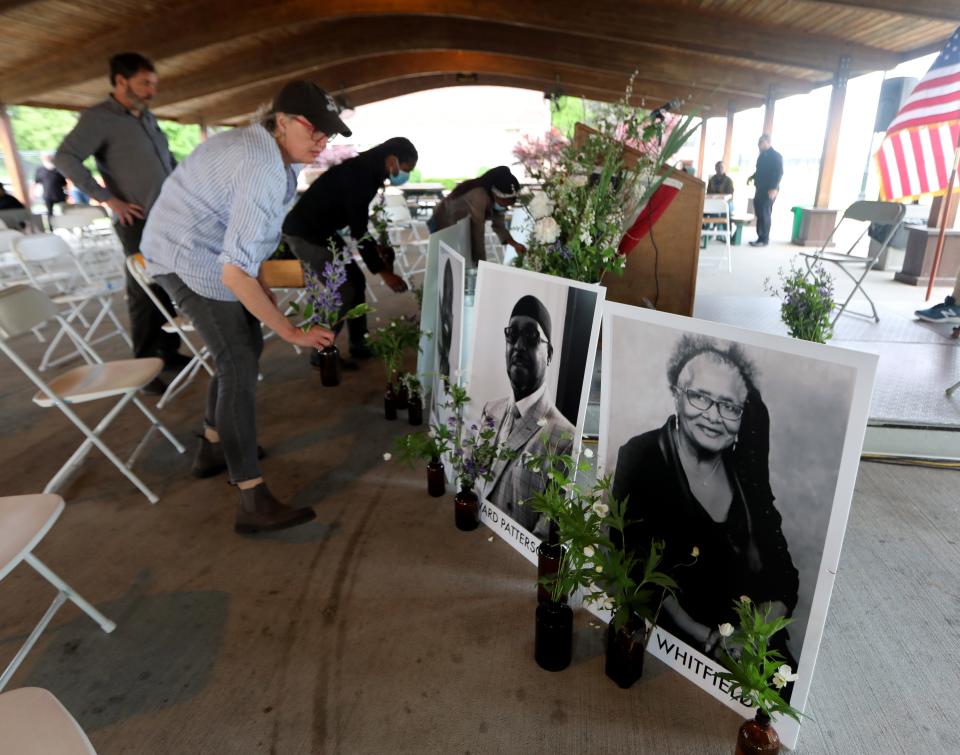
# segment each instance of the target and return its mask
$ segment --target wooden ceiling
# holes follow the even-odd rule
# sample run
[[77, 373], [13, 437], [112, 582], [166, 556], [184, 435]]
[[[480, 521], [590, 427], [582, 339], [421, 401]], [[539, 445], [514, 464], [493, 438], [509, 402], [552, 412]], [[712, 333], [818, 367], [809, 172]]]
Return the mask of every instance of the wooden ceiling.
[[101, 100], [109, 90], [106, 60], [115, 52], [136, 50], [154, 59], [160, 75], [160, 90], [153, 109], [160, 116], [188, 122], [236, 123], [272, 97], [281, 82], [298, 77], [309, 78], [356, 105], [425, 89], [462, 85], [504, 85], [611, 101], [621, 96], [630, 72], [638, 70], [635, 94], [655, 104], [676, 97], [687, 98], [689, 105], [718, 115], [763, 104], [767, 96], [784, 97], [830, 82], [843, 56], [848, 58], [850, 75], [891, 68], [903, 60], [939, 49], [960, 22], [960, 1], [951, 0], [483, 0], [73, 0], [0, 0], [0, 103], [82, 108]]

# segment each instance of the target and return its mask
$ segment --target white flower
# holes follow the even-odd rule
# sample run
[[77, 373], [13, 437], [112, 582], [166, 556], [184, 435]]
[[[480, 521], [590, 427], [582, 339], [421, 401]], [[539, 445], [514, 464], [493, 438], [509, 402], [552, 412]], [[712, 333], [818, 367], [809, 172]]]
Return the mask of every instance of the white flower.
[[607, 504], [598, 501], [597, 503], [593, 504], [592, 509], [594, 513], [601, 517], [605, 517], [609, 512], [609, 507]]
[[583, 244], [588, 245], [592, 242], [592, 237], [588, 226], [584, 225], [581, 230], [580, 235], [580, 240]]
[[602, 573], [603, 571], [603, 566], [601, 565], [596, 565], [595, 567], [595, 571], [598, 573]]
[[589, 558], [594, 556], [595, 550], [592, 545], [588, 545], [583, 548], [583, 552], [585, 556]]
[[537, 426], [541, 428], [545, 427], [547, 424], [547, 420], [546, 418], [542, 418], [537, 422]]
[[533, 231], [535, 239], [539, 242], [545, 244], [553, 243], [559, 236], [560, 228], [556, 221], [551, 217], [545, 217], [536, 221]]
[[773, 685], [778, 689], [782, 689], [786, 684], [797, 680], [798, 676], [794, 673], [789, 665], [781, 665], [778, 670], [774, 675], [772, 679]]
[[574, 174], [568, 179], [568, 183], [572, 186], [577, 188], [581, 188], [587, 185], [588, 179], [587, 175], [578, 174]]
[[694, 558], [698, 558], [700, 554], [700, 550], [698, 546], [694, 545], [691, 551], [691, 556]]
[[734, 627], [729, 623], [722, 623], [718, 628], [720, 633], [722, 637], [729, 637], [734, 633]]
[[583, 455], [587, 458], [589, 459], [594, 458], [594, 453], [591, 449], [587, 448], [586, 447], [583, 451]]
[[390, 461], [392, 457], [391, 453], [388, 452], [383, 454], [383, 460], [386, 461]]
[[554, 209], [554, 204], [547, 194], [541, 191], [537, 191], [533, 196], [528, 206], [529, 211], [534, 220], [538, 220], [551, 215]]
[[614, 600], [608, 597], [603, 601], [603, 607], [608, 610], [612, 610], [614, 607]]
[[746, 595], [741, 595], [739, 599], [743, 603], [750, 603], [751, 599]]

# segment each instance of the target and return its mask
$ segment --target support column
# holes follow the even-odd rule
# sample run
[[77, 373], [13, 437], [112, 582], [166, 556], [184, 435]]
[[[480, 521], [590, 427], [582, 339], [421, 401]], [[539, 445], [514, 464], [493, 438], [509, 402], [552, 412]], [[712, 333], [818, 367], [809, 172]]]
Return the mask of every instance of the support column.
[[772, 85], [768, 91], [764, 109], [764, 119], [762, 133], [772, 137], [776, 99], [774, 95], [774, 89]]
[[723, 157], [723, 161], [725, 168], [729, 170], [730, 166], [730, 162], [732, 155], [733, 138], [734, 120], [735, 114], [732, 108], [728, 108], [726, 119], [726, 127]]
[[815, 208], [825, 208], [829, 206], [832, 183], [835, 166], [848, 77], [850, 59], [847, 55], [840, 58], [834, 78], [824, 139], [815, 199]]
[[26, 208], [30, 208], [30, 197], [11, 122], [5, 105], [0, 102], [0, 150], [3, 154], [4, 163], [12, 181], [13, 194], [17, 196]]
[[199, 134], [200, 142], [202, 143], [206, 141], [208, 137], [208, 129], [205, 121], [201, 119], [199, 122]]
[[705, 150], [707, 134], [707, 119], [702, 117], [700, 131], [700, 138], [698, 152], [698, 161], [697, 174], [701, 179], [705, 178], [705, 168], [704, 164], [705, 158]]

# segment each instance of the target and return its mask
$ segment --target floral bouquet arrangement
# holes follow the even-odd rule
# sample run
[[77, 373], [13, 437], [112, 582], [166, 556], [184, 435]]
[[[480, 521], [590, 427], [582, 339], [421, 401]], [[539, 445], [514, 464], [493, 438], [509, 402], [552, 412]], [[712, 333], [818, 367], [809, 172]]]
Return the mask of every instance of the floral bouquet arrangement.
[[[617, 632], [638, 619], [646, 620], [650, 627], [642, 633], [644, 647], [656, 623], [664, 600], [670, 595], [674, 595], [678, 585], [673, 578], [659, 569], [663, 556], [664, 544], [662, 540], [652, 539], [646, 554], [625, 548], [626, 512], [626, 499], [619, 501], [609, 496], [609, 506], [603, 505], [604, 519], [603, 524], [608, 536], [599, 545], [595, 558], [596, 563], [602, 567], [602, 571], [594, 581], [590, 601], [610, 611], [612, 628]], [[691, 556], [695, 560], [699, 554], [696, 550]]]
[[833, 279], [820, 264], [815, 265], [808, 271], [804, 271], [793, 263], [788, 274], [784, 274], [783, 269], [779, 270], [780, 288], [775, 288], [769, 281], [765, 281], [765, 287], [772, 295], [782, 299], [780, 312], [782, 321], [786, 324], [792, 337], [824, 344], [833, 336], [833, 327], [831, 321], [831, 314], [835, 304]]
[[549, 130], [543, 137], [539, 138], [527, 135], [513, 148], [513, 155], [529, 176], [542, 183], [552, 178], [562, 163], [564, 151], [569, 147], [569, 141], [560, 130], [554, 127]]
[[538, 171], [544, 176], [542, 191], [536, 193], [526, 202], [534, 223], [532, 237], [519, 264], [528, 269], [586, 282], [598, 282], [606, 271], [621, 275], [626, 260], [619, 252], [619, 245], [625, 231], [663, 181], [662, 169], [699, 126], [699, 121], [689, 115], [667, 121], [633, 106], [632, 76], [622, 100], [607, 110], [587, 136], [564, 148], [558, 159], [545, 164]]
[[395, 445], [400, 460], [408, 464], [417, 459], [434, 459], [446, 457], [452, 465], [460, 487], [465, 490], [473, 490], [478, 480], [492, 480], [493, 465], [498, 461], [513, 458], [513, 452], [495, 443], [496, 433], [494, 420], [484, 415], [478, 423], [465, 427], [464, 410], [470, 399], [464, 387], [450, 383], [447, 401], [442, 405], [449, 415], [446, 422], [430, 425], [426, 432], [412, 433], [397, 439]]
[[[604, 566], [596, 560], [597, 551], [609, 541], [604, 532], [605, 521], [611, 510], [604, 500], [611, 484], [610, 477], [601, 479], [594, 486], [586, 487], [573, 480], [577, 472], [586, 472], [590, 469], [589, 462], [582, 460], [578, 464], [572, 455], [559, 453], [554, 449], [547, 448], [542, 455], [526, 455], [522, 460], [532, 470], [540, 470], [544, 484], [524, 505], [529, 505], [550, 522], [550, 544], [561, 546], [561, 556], [556, 574], [541, 577], [541, 583], [549, 592], [552, 601], [559, 602], [578, 589], [590, 590], [598, 576], [604, 572]], [[587, 459], [592, 457], [593, 452], [586, 448], [583, 452]]]
[[412, 318], [402, 316], [393, 319], [385, 326], [378, 329], [373, 334], [367, 333], [367, 341], [371, 351], [382, 359], [385, 368], [387, 382], [391, 384], [400, 369], [405, 351], [415, 347], [419, 348], [420, 339], [422, 334], [417, 325]]
[[779, 651], [770, 647], [771, 637], [791, 623], [792, 619], [780, 617], [769, 620], [769, 609], [755, 605], [747, 595], [733, 602], [740, 626], [736, 629], [729, 623], [722, 624], [718, 627], [721, 638], [722, 660], [728, 671], [718, 673], [717, 677], [731, 683], [731, 695], [735, 694], [768, 717], [774, 713], [789, 716], [798, 721], [802, 714], [783, 699], [779, 691], [798, 678]]
[[332, 259], [326, 263], [320, 276], [308, 263], [303, 263], [306, 305], [302, 308], [295, 301], [289, 305], [290, 309], [304, 319], [301, 328], [305, 333], [316, 325], [332, 330], [345, 321], [365, 315], [372, 311], [371, 307], [365, 303], [361, 303], [341, 314], [343, 303], [341, 290], [346, 281], [346, 266], [352, 259], [348, 243], [339, 249], [332, 240], [328, 248], [332, 255]]

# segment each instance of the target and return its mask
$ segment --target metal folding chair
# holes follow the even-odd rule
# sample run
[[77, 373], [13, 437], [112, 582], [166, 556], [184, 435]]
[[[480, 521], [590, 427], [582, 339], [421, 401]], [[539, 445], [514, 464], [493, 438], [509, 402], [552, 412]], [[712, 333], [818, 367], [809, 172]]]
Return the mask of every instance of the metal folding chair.
[[732, 232], [729, 205], [725, 199], [716, 197], [706, 197], [704, 201], [701, 236], [706, 239], [719, 239], [725, 243], [725, 253], [719, 257], [719, 263], [721, 267], [726, 263], [727, 272], [732, 272], [731, 242]]
[[170, 382], [157, 404], [157, 409], [162, 409], [166, 406], [193, 381], [199, 371], [203, 368], [212, 378], [215, 372], [208, 361], [209, 353], [205, 345], [196, 346], [188, 336], [188, 332], [196, 332], [192, 322], [187, 318], [168, 311], [152, 289], [153, 281], [147, 273], [143, 256], [139, 253], [126, 258], [126, 269], [166, 320], [163, 330], [169, 333], [176, 333], [191, 352], [193, 357]]
[[[877, 263], [878, 258], [883, 254], [897, 230], [905, 214], [905, 207], [901, 204], [876, 201], [856, 201], [847, 208], [821, 248], [815, 253], [800, 252], [805, 259], [808, 276], [818, 263], [830, 263], [836, 265], [854, 284], [852, 290], [842, 304], [838, 308], [830, 324], [835, 324], [841, 314], [846, 313], [879, 321], [879, 317], [875, 306], [862, 284], [868, 273]], [[846, 252], [831, 252], [827, 250], [844, 221], [858, 221], [864, 223], [863, 229]], [[864, 256], [854, 253], [868, 232], [871, 223], [888, 226], [889, 230], [883, 241]], [[872, 314], [847, 310], [852, 297], [859, 291], [870, 305]], [[850, 271], [860, 268], [858, 275]]]
[[[0, 497], [0, 581], [4, 578], [23, 560], [57, 589], [57, 594], [46, 612], [0, 676], [0, 692], [4, 688], [61, 606], [69, 599], [75, 604], [107, 633], [113, 632], [116, 624], [108, 619], [75, 591], [34, 555], [33, 551], [60, 516], [66, 506], [60, 495], [46, 494], [32, 494], [6, 497]], [[0, 731], [5, 731], [4, 727], [0, 726]]]
[[[66, 309], [66, 322], [79, 321], [84, 327], [83, 340], [91, 347], [115, 336], [119, 337], [132, 349], [132, 342], [124, 327], [113, 311], [113, 298], [124, 292], [120, 279], [108, 280], [91, 277], [74, 256], [65, 240], [54, 234], [35, 234], [12, 239], [12, 248], [32, 286], [50, 293], [54, 303]], [[61, 330], [52, 339], [39, 367], [40, 372], [81, 356], [80, 352], [75, 349], [57, 358], [53, 356], [65, 335]], [[100, 305], [95, 315], [89, 322], [85, 311], [86, 307], [93, 304]], [[108, 321], [113, 324], [113, 329], [97, 336], [97, 330]]]
[[[28, 286], [15, 286], [0, 291], [0, 349], [39, 389], [33, 398], [34, 403], [43, 408], [56, 407], [86, 436], [84, 441], [44, 488], [45, 493], [54, 492], [80, 464], [95, 445], [147, 498], [151, 504], [160, 500], [130, 469], [154, 430], [159, 430], [180, 454], [186, 450], [136, 396], [139, 391], [158, 376], [163, 368], [163, 361], [157, 358], [133, 359], [104, 362], [76, 332], [68, 321], [58, 314], [55, 304], [42, 291]], [[10, 345], [11, 340], [52, 320], [56, 321], [87, 363], [45, 382]], [[148, 420], [150, 425], [126, 463], [120, 460], [101, 437], [126, 405], [132, 402]], [[72, 405], [106, 399], [119, 398], [118, 402], [92, 430], [72, 409]]]

